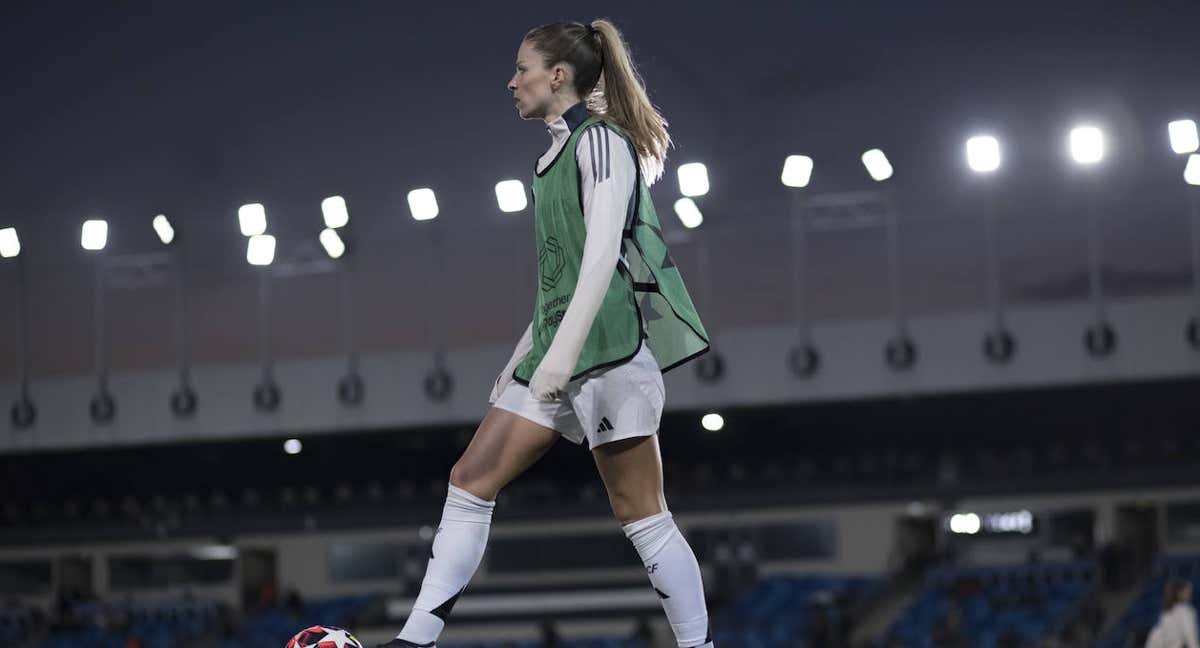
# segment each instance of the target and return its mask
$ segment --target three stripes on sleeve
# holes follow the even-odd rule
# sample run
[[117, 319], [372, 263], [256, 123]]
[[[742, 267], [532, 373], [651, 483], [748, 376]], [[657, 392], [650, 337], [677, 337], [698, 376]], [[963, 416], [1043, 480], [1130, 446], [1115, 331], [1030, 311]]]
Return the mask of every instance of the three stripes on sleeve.
[[610, 137], [609, 129], [602, 125], [598, 125], [588, 129], [583, 136], [586, 141], [590, 157], [593, 182], [598, 183], [611, 178], [611, 160]]

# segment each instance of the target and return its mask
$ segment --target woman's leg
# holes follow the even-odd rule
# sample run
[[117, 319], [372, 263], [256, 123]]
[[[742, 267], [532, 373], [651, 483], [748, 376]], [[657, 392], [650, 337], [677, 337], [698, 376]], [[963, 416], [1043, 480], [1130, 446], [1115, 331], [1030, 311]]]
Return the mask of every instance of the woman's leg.
[[679, 646], [683, 647], [712, 646], [701, 574], [698, 563], [689, 545], [676, 526], [667, 508], [663, 488], [661, 458], [656, 434], [622, 440], [594, 447], [593, 453], [599, 472], [605, 484], [613, 511], [642, 560], [652, 584], [661, 601]]
[[440, 634], [455, 603], [478, 567], [486, 547], [495, 497], [504, 486], [543, 456], [559, 437], [559, 433], [506, 410], [493, 407], [489, 410], [464, 453], [451, 469], [449, 491], [442, 517], [435, 536], [421, 589], [405, 626], [389, 646], [432, 646]]

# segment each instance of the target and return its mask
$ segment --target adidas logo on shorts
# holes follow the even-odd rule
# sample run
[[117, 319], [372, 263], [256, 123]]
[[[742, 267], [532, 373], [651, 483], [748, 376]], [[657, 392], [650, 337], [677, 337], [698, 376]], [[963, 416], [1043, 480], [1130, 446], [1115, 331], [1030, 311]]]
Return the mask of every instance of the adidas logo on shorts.
[[602, 433], [604, 432], [611, 431], [615, 428], [613, 426], [606, 417], [602, 417], [601, 423], [598, 429], [598, 433]]

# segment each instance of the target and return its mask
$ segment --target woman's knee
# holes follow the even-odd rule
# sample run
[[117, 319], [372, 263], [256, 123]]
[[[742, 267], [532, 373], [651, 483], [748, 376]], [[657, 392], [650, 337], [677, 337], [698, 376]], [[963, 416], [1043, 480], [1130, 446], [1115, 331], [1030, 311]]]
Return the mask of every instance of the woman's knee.
[[618, 491], [609, 493], [610, 504], [614, 515], [619, 522], [624, 525], [658, 514], [666, 510], [664, 498], [659, 494], [650, 492], [638, 493], [622, 492]]
[[543, 427], [504, 410], [492, 408], [477, 429], [470, 443], [451, 470], [450, 483], [486, 500], [493, 500], [501, 489], [543, 455], [559, 437], [553, 429]]
[[470, 477], [470, 473], [469, 469], [461, 458], [455, 462], [451, 468], [449, 476], [449, 483], [454, 486], [460, 488], [464, 488]]
[[451, 468], [449, 479], [450, 484], [487, 501], [494, 501], [500, 488], [496, 485], [490, 484], [482, 472], [475, 469], [463, 456]]

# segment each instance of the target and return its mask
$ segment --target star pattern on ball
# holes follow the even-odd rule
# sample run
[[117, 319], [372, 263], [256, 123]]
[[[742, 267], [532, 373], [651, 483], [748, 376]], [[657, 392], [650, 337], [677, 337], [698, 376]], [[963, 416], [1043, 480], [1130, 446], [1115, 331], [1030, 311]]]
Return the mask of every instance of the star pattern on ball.
[[362, 648], [362, 644], [347, 630], [332, 626], [314, 626], [300, 632], [290, 640], [286, 648]]
[[360, 645], [358, 641], [344, 629], [327, 628], [327, 634], [318, 645], [323, 647], [331, 645], [337, 648], [345, 648], [348, 646], [351, 648], [359, 648]]

